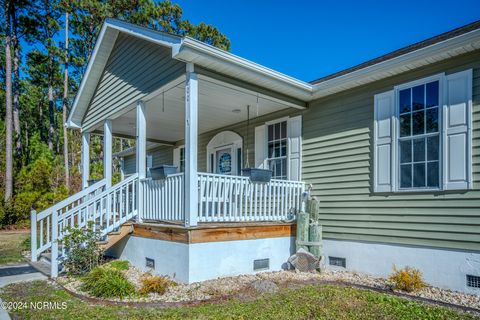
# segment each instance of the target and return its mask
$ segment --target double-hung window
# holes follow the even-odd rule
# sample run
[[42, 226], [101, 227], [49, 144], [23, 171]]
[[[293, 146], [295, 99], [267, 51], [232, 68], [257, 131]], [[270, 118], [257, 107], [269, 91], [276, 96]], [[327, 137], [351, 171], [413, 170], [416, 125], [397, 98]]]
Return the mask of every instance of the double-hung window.
[[440, 144], [439, 103], [440, 99], [439, 84], [439, 80], [429, 82], [420, 84], [398, 90], [397, 100], [398, 120], [398, 151], [399, 189], [430, 189], [439, 188], [440, 176]]
[[301, 180], [302, 122], [302, 115], [280, 118], [255, 127], [255, 142], [254, 140], [255, 149], [254, 156], [256, 168], [267, 169], [272, 170], [272, 176], [276, 179], [285, 179], [297, 181]]
[[267, 165], [269, 169], [273, 171], [272, 177], [278, 179], [287, 179], [287, 120], [267, 125], [267, 130], [268, 133], [267, 138]]
[[472, 89], [473, 71], [471, 69], [455, 73], [437, 75], [396, 86], [391, 90], [374, 95], [374, 191], [379, 192], [458, 190], [473, 188], [472, 167]]

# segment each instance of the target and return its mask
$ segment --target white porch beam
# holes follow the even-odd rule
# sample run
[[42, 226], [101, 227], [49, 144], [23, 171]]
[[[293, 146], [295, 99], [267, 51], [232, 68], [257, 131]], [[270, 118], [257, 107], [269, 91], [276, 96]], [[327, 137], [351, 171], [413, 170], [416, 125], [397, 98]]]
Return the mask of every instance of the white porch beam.
[[90, 133], [88, 132], [82, 132], [82, 141], [81, 160], [82, 172], [81, 170], [82, 176], [82, 188], [84, 189], [88, 187], [88, 183], [90, 172]]
[[[139, 181], [146, 178], [146, 153], [147, 149], [146, 147], [147, 143], [146, 134], [146, 124], [145, 105], [143, 101], [138, 101], [136, 107], [136, 170], [138, 174]], [[139, 182], [138, 187], [137, 204], [137, 213], [138, 221], [142, 223], [143, 207], [143, 184]]]
[[185, 93], [185, 177], [185, 226], [197, 226], [198, 204], [197, 159], [198, 122], [198, 80], [196, 72], [195, 74], [193, 64], [187, 63]]
[[140, 180], [146, 177], [146, 145], [147, 141], [146, 136], [146, 124], [145, 109], [145, 105], [143, 101], [138, 101], [136, 108], [136, 169]]
[[107, 188], [111, 187], [112, 183], [112, 126], [112, 121], [108, 118], [104, 123], [104, 139], [103, 143], [104, 161], [104, 179], [106, 179], [106, 186]]

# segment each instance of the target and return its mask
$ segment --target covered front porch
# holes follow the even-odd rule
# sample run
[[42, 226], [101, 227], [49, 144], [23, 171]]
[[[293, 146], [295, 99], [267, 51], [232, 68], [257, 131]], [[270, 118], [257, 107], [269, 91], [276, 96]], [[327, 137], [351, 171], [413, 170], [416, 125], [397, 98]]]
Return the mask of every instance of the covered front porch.
[[[131, 180], [137, 185], [135, 194], [116, 196], [114, 207], [120, 209], [133, 205], [124, 201], [135, 201], [138, 222], [180, 223], [186, 226], [195, 226], [199, 223], [218, 222], [282, 221], [293, 219], [297, 211], [301, 209], [302, 195], [305, 190], [304, 183], [299, 180], [299, 144], [300, 136], [298, 118], [287, 115], [302, 107], [269, 95], [218, 79], [205, 71], [195, 72], [193, 64], [186, 64], [184, 74], [155, 90], [151, 94], [102, 121], [93, 123], [83, 134], [82, 170], [84, 186], [88, 187], [89, 173], [89, 138], [92, 133], [103, 135], [104, 147], [104, 178], [107, 185], [112, 181], [112, 160], [114, 156], [122, 157], [123, 178]], [[271, 169], [274, 177], [269, 182], [255, 183], [241, 173], [245, 167]], [[112, 140], [115, 136], [135, 139], [135, 147], [115, 156], [112, 152]], [[177, 172], [159, 180], [152, 179], [150, 169], [162, 165], [175, 165]]]
[[[301, 180], [302, 110], [311, 96], [310, 85], [197, 41], [150, 30], [115, 20], [104, 24], [66, 125], [82, 131], [82, 161], [81, 166], [83, 190], [39, 213], [32, 213], [32, 262], [36, 261], [48, 252], [50, 256], [52, 277], [56, 277], [69, 253], [62, 242], [71, 228], [82, 229], [91, 226], [108, 241], [130, 233], [132, 220], [135, 225], [168, 226], [169, 233], [176, 227], [189, 231], [209, 226], [216, 230], [229, 223], [229, 227], [221, 231], [226, 235], [236, 228], [257, 228], [260, 223], [270, 230], [261, 239], [249, 231], [250, 242], [230, 239], [209, 244], [186, 243], [179, 247], [174, 242], [134, 235], [126, 238], [131, 250], [122, 250], [128, 260], [142, 267], [153, 251], [164, 262], [166, 257], [180, 257], [179, 263], [157, 271], [175, 275], [178, 268], [186, 268], [193, 255], [198, 255], [199, 264], [216, 248], [231, 260], [230, 271], [218, 269], [216, 276], [239, 272], [250, 272], [250, 261], [267, 256], [275, 261], [274, 269], [280, 269], [280, 261], [289, 257], [292, 238], [291, 229], [286, 229], [302, 206], [306, 186]], [[103, 135], [103, 179], [90, 186], [90, 138], [92, 134]], [[261, 184], [241, 174], [244, 168], [272, 170], [273, 178]], [[135, 147], [128, 153], [113, 155], [114, 136], [135, 140]], [[161, 165], [174, 165], [177, 171], [160, 180], [153, 179], [152, 169]], [[124, 174], [120, 182], [112, 184], [114, 156], [122, 157]], [[230, 256], [232, 246], [237, 246], [249, 256], [239, 270], [237, 260]], [[185, 281], [213, 276], [209, 268], [201, 278], [192, 268], [187, 268], [183, 277]], [[184, 254], [179, 256], [177, 250], [183, 250]], [[193, 247], [199, 250], [190, 252]]]

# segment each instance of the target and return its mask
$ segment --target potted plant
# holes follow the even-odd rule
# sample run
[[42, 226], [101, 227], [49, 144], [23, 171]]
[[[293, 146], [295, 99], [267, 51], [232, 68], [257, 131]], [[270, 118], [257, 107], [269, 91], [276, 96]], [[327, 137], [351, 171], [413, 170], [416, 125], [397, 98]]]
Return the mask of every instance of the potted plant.
[[273, 171], [268, 169], [252, 168], [244, 168], [246, 169], [242, 169], [242, 175], [244, 176], [248, 176], [252, 182], [266, 183], [271, 181], [272, 175]]
[[168, 176], [176, 173], [177, 167], [173, 165], [161, 165], [159, 166], [150, 168], [150, 172], [152, 180], [162, 180], [167, 178]]
[[[258, 183], [269, 183], [272, 177], [273, 171], [268, 169], [251, 168], [249, 164], [249, 154], [248, 143], [249, 137], [250, 115], [250, 105], [247, 105], [247, 130], [246, 135], [247, 147], [246, 162], [245, 167], [242, 171], [242, 176], [248, 176], [251, 182]], [[257, 110], [258, 108], [258, 96], [257, 98]]]

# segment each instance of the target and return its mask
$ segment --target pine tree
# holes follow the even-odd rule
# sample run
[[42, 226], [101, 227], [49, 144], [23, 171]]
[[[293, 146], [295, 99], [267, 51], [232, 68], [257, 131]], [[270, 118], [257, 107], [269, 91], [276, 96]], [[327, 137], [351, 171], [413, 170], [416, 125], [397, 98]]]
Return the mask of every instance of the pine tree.
[[5, 149], [6, 147], [5, 178], [5, 192], [4, 196], [5, 202], [8, 202], [11, 198], [13, 194], [13, 143], [12, 134], [13, 129], [12, 120], [13, 116], [12, 99], [12, 70], [11, 47], [11, 16], [13, 3], [9, 0], [5, 0], [5, 30], [6, 34], [5, 39], [5, 83], [6, 111], [5, 120], [6, 140]]

